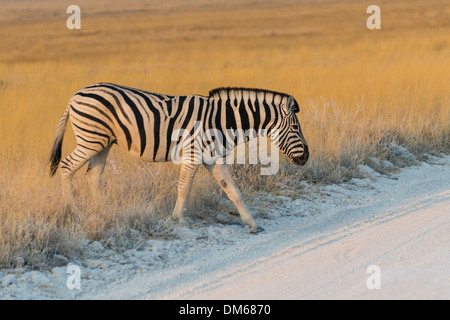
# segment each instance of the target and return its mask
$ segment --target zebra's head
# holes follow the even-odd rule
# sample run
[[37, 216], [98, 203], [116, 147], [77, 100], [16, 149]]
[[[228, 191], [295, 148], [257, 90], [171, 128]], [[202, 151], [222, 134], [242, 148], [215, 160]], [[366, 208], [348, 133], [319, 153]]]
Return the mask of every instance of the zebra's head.
[[302, 132], [298, 118], [296, 114], [300, 111], [297, 102], [292, 95], [286, 98], [288, 99], [283, 99], [281, 103], [281, 121], [279, 127], [277, 128], [279, 132], [277, 136], [278, 140], [278, 145], [281, 151], [291, 159], [294, 164], [304, 166], [308, 160], [309, 156], [308, 146]]

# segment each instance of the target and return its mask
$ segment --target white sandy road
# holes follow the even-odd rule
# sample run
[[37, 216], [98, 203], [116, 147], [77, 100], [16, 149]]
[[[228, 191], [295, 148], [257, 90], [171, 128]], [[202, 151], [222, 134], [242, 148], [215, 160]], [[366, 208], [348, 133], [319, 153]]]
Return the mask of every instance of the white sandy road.
[[[202, 223], [197, 221], [190, 228], [175, 227], [170, 240], [147, 240], [144, 246], [121, 253], [113, 252], [98, 242], [88, 242], [83, 246], [84, 257], [44, 272], [20, 269], [0, 270], [0, 299], [410, 299], [450, 299], [450, 157], [446, 156], [434, 165], [426, 164], [402, 169], [396, 174], [384, 176], [369, 171], [367, 179], [354, 179], [342, 185], [306, 186], [298, 191], [303, 197], [299, 199], [262, 194], [248, 200], [252, 213], [265, 212], [256, 219], [267, 231], [251, 236], [237, 217], [227, 223]], [[80, 290], [68, 288], [68, 266], [73, 264], [81, 269]], [[375, 275], [366, 273], [369, 266], [378, 266], [380, 273], [380, 289], [367, 289], [367, 279]]]
[[[187, 283], [164, 296], [165, 298], [214, 299], [293, 299], [316, 298], [322, 299], [345, 298], [450, 298], [450, 264], [449, 260], [450, 208], [450, 190], [415, 202], [410, 205], [394, 207], [391, 213], [375, 218], [368, 218], [324, 235], [301, 240], [296, 245], [289, 245], [278, 252], [244, 263], [239, 263], [202, 276], [191, 283]], [[381, 285], [380, 290], [369, 290], [366, 284], [369, 274], [365, 272], [370, 265], [379, 265]]]
[[[450, 299], [450, 180], [449, 163], [447, 157], [447, 164], [431, 166], [427, 164], [402, 170], [395, 178], [378, 177], [375, 181], [355, 181], [346, 188], [335, 186], [324, 188], [336, 200], [321, 205], [322, 215], [307, 217], [284, 217], [272, 222], [264, 221], [266, 232], [256, 236], [249, 236], [227, 246], [215, 245], [196, 253], [189, 261], [180, 265], [158, 270], [136, 278], [125, 285], [117, 286], [92, 298], [135, 299]], [[366, 271], [372, 264], [380, 269], [380, 289], [369, 289], [366, 283], [371, 274]], [[292, 202], [287, 209], [298, 210]]]

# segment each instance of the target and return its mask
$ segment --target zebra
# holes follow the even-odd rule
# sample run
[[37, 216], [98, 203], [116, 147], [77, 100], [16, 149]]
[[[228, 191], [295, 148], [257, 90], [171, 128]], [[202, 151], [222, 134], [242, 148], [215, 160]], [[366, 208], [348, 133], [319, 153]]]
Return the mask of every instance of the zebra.
[[[144, 161], [157, 162], [171, 161], [174, 148], [177, 142], [171, 139], [175, 130], [183, 129], [190, 133], [194, 131], [194, 123], [202, 123], [200, 130], [204, 132], [211, 128], [223, 133], [228, 129], [243, 129], [268, 130], [268, 136], [277, 129], [277, 147], [297, 165], [305, 165], [309, 156], [308, 146], [302, 132], [298, 118], [299, 106], [293, 96], [271, 90], [230, 87], [224, 87], [211, 90], [209, 96], [197, 95], [165, 95], [110, 83], [99, 83], [79, 89], [70, 99], [57, 127], [50, 156], [50, 177], [60, 168], [63, 194], [69, 204], [73, 201], [73, 192], [72, 180], [74, 173], [88, 162], [87, 174], [94, 197], [101, 197], [99, 191], [100, 181], [111, 146], [115, 144]], [[238, 209], [242, 222], [249, 226], [250, 233], [257, 233], [265, 230], [255, 222], [244, 203], [240, 192], [233, 178], [228, 164], [221, 161], [214, 163], [197, 163], [193, 161], [182, 161], [180, 175], [177, 189], [178, 193], [172, 217], [181, 224], [187, 224], [184, 216], [185, 205], [197, 170], [201, 164], [212, 174], [228, 197]], [[63, 139], [69, 118], [75, 135], [77, 145], [74, 151], [61, 161], [61, 152]], [[194, 138], [185, 142], [190, 147], [194, 146]], [[235, 139], [232, 147], [239, 142]]]

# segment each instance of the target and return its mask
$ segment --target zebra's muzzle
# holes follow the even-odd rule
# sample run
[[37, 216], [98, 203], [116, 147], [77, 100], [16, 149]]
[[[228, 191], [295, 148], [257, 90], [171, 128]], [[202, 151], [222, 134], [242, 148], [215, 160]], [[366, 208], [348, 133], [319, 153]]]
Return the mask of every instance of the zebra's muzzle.
[[292, 157], [292, 162], [297, 165], [304, 166], [307, 162], [309, 158], [309, 154], [308, 147], [305, 145], [304, 151], [302, 155], [297, 157]]

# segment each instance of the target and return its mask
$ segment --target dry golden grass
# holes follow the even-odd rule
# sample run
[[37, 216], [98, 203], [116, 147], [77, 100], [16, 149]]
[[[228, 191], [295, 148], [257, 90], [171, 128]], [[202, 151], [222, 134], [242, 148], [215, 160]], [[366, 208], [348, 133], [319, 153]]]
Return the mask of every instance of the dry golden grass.
[[[50, 264], [52, 254], [74, 255], [79, 242], [85, 239], [101, 239], [116, 247], [136, 244], [121, 244], [130, 228], [148, 236], [162, 235], [176, 195], [177, 167], [171, 164], [144, 164], [114, 150], [110, 156], [104, 178], [107, 203], [92, 203], [80, 173], [76, 178], [82, 210], [75, 217], [67, 212], [60, 198], [58, 178], [48, 179], [46, 163], [56, 125], [71, 95], [82, 87], [102, 80], [169, 94], [205, 94], [214, 87], [223, 86], [259, 87], [293, 94], [300, 104], [300, 121], [311, 152], [310, 162], [304, 170], [284, 164], [278, 176], [261, 178], [256, 168], [234, 168], [242, 188], [249, 197], [254, 190], [277, 191], [279, 186], [303, 177], [313, 181], [337, 181], [351, 176], [354, 168], [371, 156], [386, 158], [386, 141], [395, 141], [419, 155], [424, 152], [450, 152], [450, 39], [450, 6], [446, 0], [381, 2], [382, 30], [366, 29], [366, 9], [371, 3], [364, 1], [321, 1], [310, 3], [300, 1], [261, 2], [258, 6], [249, 1], [169, 1], [144, 3], [140, 1], [121, 2], [77, 1], [82, 10], [82, 30], [67, 30], [66, 25], [68, 1], [36, 1], [3, 2], [0, 24], [0, 182], [0, 265], [11, 266], [16, 257], [22, 256], [31, 267]], [[220, 201], [220, 191], [203, 169], [195, 181], [189, 215], [206, 217]], [[63, 144], [63, 155], [72, 151], [75, 142], [69, 128]]]

